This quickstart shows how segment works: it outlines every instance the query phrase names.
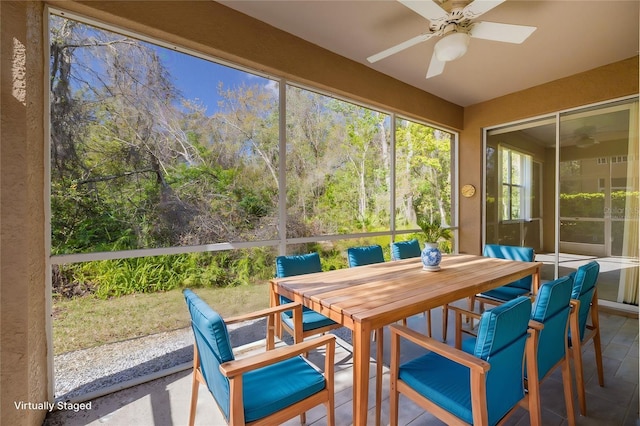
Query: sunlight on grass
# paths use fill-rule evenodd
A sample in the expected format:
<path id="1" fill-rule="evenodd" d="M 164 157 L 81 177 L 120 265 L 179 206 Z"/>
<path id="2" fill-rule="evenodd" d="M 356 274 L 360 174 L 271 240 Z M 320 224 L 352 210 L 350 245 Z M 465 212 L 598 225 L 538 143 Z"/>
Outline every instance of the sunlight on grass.
<path id="1" fill-rule="evenodd" d="M 53 343 L 55 355 L 70 351 L 97 346 L 108 343 L 182 328 L 190 326 L 189 316 L 182 292 L 177 290 L 167 292 L 146 294 L 138 294 L 103 300 L 90 296 L 53 301 Z M 267 307 L 269 303 L 269 286 L 265 284 L 221 288 L 207 288 L 193 289 L 197 294 L 224 317 L 250 312 Z"/>

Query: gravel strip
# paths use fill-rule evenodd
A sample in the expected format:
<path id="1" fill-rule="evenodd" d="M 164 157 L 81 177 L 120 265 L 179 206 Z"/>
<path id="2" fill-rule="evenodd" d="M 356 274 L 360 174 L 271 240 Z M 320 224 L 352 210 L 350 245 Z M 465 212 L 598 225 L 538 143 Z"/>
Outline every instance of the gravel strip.
<path id="1" fill-rule="evenodd" d="M 65 353 L 54 357 L 55 387 L 55 401 L 82 401 L 84 396 L 121 383 L 140 378 L 187 363 L 193 362 L 193 333 L 190 327 L 181 329 L 103 345 L 97 347 Z M 231 343 L 234 348 L 263 339 L 266 335 L 266 321 L 262 319 L 228 326 Z M 345 328 L 340 328 L 332 332 L 350 344 L 351 340 L 351 332 Z M 293 339 L 285 333 L 284 341 L 291 344 Z"/>
<path id="2" fill-rule="evenodd" d="M 84 395 L 115 385 L 193 361 L 193 333 L 190 327 L 104 345 L 97 347 L 65 353 L 54 357 L 55 385 L 55 401 L 79 400 Z M 231 342 L 234 347 L 265 338 L 266 332 L 266 323 L 264 319 L 251 322 L 228 326 Z"/>

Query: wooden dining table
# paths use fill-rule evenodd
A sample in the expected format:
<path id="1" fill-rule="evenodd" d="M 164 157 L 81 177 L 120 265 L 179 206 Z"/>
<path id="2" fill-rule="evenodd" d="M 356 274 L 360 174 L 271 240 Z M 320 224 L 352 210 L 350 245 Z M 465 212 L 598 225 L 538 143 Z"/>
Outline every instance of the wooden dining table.
<path id="1" fill-rule="evenodd" d="M 352 330 L 353 346 L 353 425 L 367 425 L 369 379 L 369 369 L 372 331 L 381 330 L 385 326 L 423 312 L 509 283 L 526 276 L 533 275 L 533 287 L 538 288 L 540 281 L 540 262 L 526 262 L 506 260 L 467 254 L 443 255 L 439 271 L 423 271 L 421 259 L 415 258 L 283 278 L 271 279 L 271 304 L 277 304 L 278 294 L 301 303 Z M 380 421 L 382 342 L 378 341 L 378 370 L 376 400 L 376 423 Z"/>

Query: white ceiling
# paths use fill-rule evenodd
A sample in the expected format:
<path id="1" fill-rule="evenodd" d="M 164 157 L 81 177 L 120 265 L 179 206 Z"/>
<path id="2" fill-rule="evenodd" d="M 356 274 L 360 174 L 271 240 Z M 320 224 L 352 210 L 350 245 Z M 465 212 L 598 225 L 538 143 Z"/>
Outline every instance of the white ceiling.
<path id="1" fill-rule="evenodd" d="M 521 45 L 472 38 L 467 52 L 462 58 L 446 64 L 443 74 L 429 79 L 425 78 L 436 37 L 372 64 L 365 58 L 428 30 L 429 21 L 395 0 L 360 0 L 354 1 L 322 0 L 232 0 L 219 2 L 225 5 L 338 54 L 459 105 L 466 106 L 494 98 L 638 55 L 639 49 L 640 1 L 548 0 L 529 1 L 508 0 L 474 20 L 534 26 L 538 29 Z"/>

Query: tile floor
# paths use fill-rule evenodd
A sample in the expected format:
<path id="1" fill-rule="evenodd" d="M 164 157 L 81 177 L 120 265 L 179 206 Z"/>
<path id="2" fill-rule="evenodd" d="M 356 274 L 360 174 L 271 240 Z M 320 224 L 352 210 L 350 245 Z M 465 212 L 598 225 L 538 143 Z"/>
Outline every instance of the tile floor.
<path id="1" fill-rule="evenodd" d="M 605 379 L 605 387 L 601 388 L 597 382 L 593 347 L 590 342 L 584 350 L 588 416 L 577 416 L 577 425 L 603 425 L 622 426 L 640 425 L 638 414 L 638 378 L 639 374 L 638 341 L 638 319 L 602 312 L 601 317 Z M 49 426 L 58 425 L 70 426 L 79 425 L 187 425 L 188 418 L 191 378 L 191 371 L 183 371 L 92 400 L 90 409 L 56 411 L 49 414 L 44 424 Z M 336 352 L 335 394 L 336 398 L 336 425 L 350 425 L 352 413 L 352 368 L 351 347 L 348 342 L 348 333 L 342 333 L 344 339 L 339 337 Z M 544 425 L 567 425 L 560 372 L 556 371 L 542 383 L 542 412 Z M 196 417 L 196 425 L 225 425 L 224 421 L 211 395 L 201 385 Z M 439 425 L 444 424 L 408 400 L 400 398 L 400 425 Z M 307 413 L 307 424 L 322 426 L 326 423 L 324 406 L 318 406 Z M 385 368 L 383 385 L 382 424 L 388 424 L 388 373 Z M 521 408 L 508 420 L 507 425 L 529 425 L 528 413 Z M 372 361 L 369 401 L 370 424 L 374 417 L 374 365 Z M 432 314 L 434 337 L 440 337 L 441 309 L 433 309 Z M 425 330 L 425 319 L 422 315 L 410 318 L 409 326 L 417 330 Z M 403 360 L 417 355 L 417 348 L 402 347 Z M 389 358 L 388 333 L 385 333 L 385 364 Z M 285 423 L 289 425 L 300 424 L 297 418 Z M 450 324 L 449 337 L 452 342 L 453 330 Z M 321 363 L 322 353 L 316 353 L 317 360 Z"/>

